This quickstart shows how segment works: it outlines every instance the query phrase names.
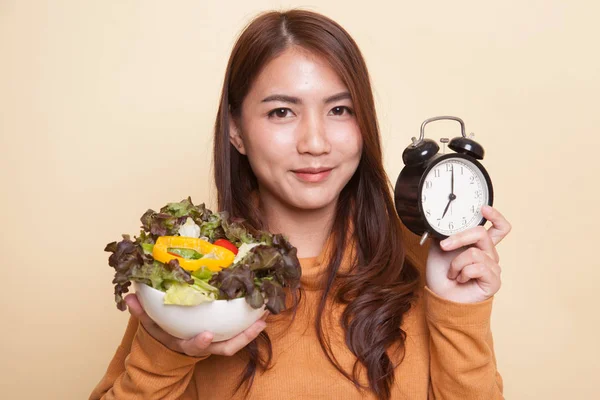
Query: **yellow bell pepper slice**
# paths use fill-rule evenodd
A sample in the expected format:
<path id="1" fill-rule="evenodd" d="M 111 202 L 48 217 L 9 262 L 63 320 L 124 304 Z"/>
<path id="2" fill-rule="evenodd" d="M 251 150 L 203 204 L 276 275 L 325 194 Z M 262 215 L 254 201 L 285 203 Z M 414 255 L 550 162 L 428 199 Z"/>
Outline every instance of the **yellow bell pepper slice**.
<path id="1" fill-rule="evenodd" d="M 234 253 L 224 247 L 216 246 L 207 241 L 197 238 L 177 236 L 159 236 L 153 248 L 152 255 L 155 260 L 163 263 L 167 263 L 173 259 L 177 259 L 182 268 L 189 271 L 194 271 L 202 267 L 206 267 L 213 272 L 217 272 L 232 265 L 233 261 L 235 257 Z M 167 248 L 183 248 L 196 250 L 204 256 L 196 260 L 187 259 L 168 253 Z M 209 254 L 213 254 L 216 258 L 212 258 Z"/>

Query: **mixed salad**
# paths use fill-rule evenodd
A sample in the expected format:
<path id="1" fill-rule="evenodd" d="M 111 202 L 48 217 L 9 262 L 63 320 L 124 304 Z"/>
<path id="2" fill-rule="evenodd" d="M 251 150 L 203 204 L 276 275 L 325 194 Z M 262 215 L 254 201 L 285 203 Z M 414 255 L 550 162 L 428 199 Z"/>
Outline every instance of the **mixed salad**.
<path id="1" fill-rule="evenodd" d="M 272 314 L 278 314 L 285 309 L 286 294 L 284 288 L 298 289 L 300 280 L 301 270 L 296 250 L 283 235 L 257 231 L 245 225 L 243 220 L 230 218 L 226 212 L 214 213 L 203 204 L 194 205 L 189 197 L 177 203 L 169 203 L 158 212 L 148 209 L 141 218 L 142 228 L 139 235 L 132 241 L 129 235 L 122 234 L 123 241 L 108 243 L 104 250 L 111 253 L 108 264 L 116 270 L 113 281 L 116 305 L 122 312 L 126 307 L 123 296 L 133 281 L 141 282 L 165 293 L 164 303 L 191 306 L 210 301 L 244 297 L 249 305 L 256 309 L 265 306 Z"/>

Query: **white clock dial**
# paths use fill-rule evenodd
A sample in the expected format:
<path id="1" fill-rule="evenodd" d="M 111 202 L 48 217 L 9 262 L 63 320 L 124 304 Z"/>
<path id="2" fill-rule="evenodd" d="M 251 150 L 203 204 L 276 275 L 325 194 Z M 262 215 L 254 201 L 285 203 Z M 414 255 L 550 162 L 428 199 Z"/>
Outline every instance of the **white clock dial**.
<path id="1" fill-rule="evenodd" d="M 478 225 L 482 218 L 481 209 L 483 205 L 488 204 L 489 192 L 486 180 L 480 168 L 468 160 L 461 158 L 446 158 L 435 165 L 428 173 L 423 183 L 421 195 L 422 208 L 428 223 L 435 230 L 441 234 L 448 236 Z M 452 189 L 452 177 L 455 181 Z"/>

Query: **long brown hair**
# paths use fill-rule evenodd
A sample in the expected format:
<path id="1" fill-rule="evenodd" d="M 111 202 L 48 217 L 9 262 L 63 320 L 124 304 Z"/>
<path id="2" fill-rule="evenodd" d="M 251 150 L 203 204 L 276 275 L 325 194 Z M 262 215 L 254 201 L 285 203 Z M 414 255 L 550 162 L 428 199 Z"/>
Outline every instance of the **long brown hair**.
<path id="1" fill-rule="evenodd" d="M 248 200 L 259 185 L 246 156 L 240 154 L 230 143 L 229 133 L 230 119 L 240 117 L 242 103 L 256 77 L 267 63 L 291 46 L 298 46 L 324 58 L 338 74 L 350 92 L 358 125 L 363 139 L 363 150 L 358 168 L 339 196 L 332 231 L 334 247 L 327 262 L 328 273 L 317 314 L 315 327 L 322 349 L 332 364 L 359 388 L 359 368 L 361 363 L 366 369 L 370 390 L 380 398 L 389 399 L 395 368 L 387 352 L 393 344 L 399 344 L 403 350 L 406 334 L 400 327 L 405 313 L 409 310 L 418 286 L 419 272 L 411 263 L 406 262 L 402 242 L 400 221 L 395 211 L 391 193 L 391 185 L 384 170 L 379 132 L 373 96 L 366 64 L 356 43 L 342 27 L 327 17 L 311 11 L 295 9 L 284 12 L 269 12 L 259 15 L 245 28 L 234 46 L 227 66 L 215 128 L 214 147 L 214 175 L 218 196 L 218 207 L 246 220 L 257 228 L 264 228 L 260 215 Z M 357 358 L 352 371 L 345 371 L 336 359 L 322 325 L 322 319 L 328 298 L 332 296 L 345 306 L 340 323 L 344 330 L 346 345 Z M 268 368 L 271 351 L 268 336 L 264 333 L 247 347 L 249 361 L 238 388 L 246 381 L 251 386 L 257 367 Z M 356 247 L 356 255 L 349 271 L 339 271 L 344 251 L 349 245 L 346 235 L 351 223 L 353 227 L 352 241 Z M 257 347 L 260 340 L 266 341 L 269 355 L 261 358 Z"/>

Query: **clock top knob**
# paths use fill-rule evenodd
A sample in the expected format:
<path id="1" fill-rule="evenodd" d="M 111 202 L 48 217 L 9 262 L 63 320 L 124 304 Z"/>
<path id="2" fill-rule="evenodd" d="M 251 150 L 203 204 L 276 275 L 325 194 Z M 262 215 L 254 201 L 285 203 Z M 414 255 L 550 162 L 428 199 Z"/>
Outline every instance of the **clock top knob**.
<path id="1" fill-rule="evenodd" d="M 414 166 L 422 164 L 428 160 L 439 151 L 439 147 L 436 142 L 430 139 L 422 139 L 417 141 L 414 137 L 412 139 L 413 143 L 406 148 L 403 152 L 402 157 L 404 164 L 408 166 Z"/>
<path id="2" fill-rule="evenodd" d="M 462 137 L 457 137 L 451 140 L 448 147 L 458 153 L 466 154 L 476 159 L 480 160 L 484 158 L 484 150 L 482 146 L 478 143 L 470 138 Z M 471 137 L 473 136 L 471 133 Z"/>

